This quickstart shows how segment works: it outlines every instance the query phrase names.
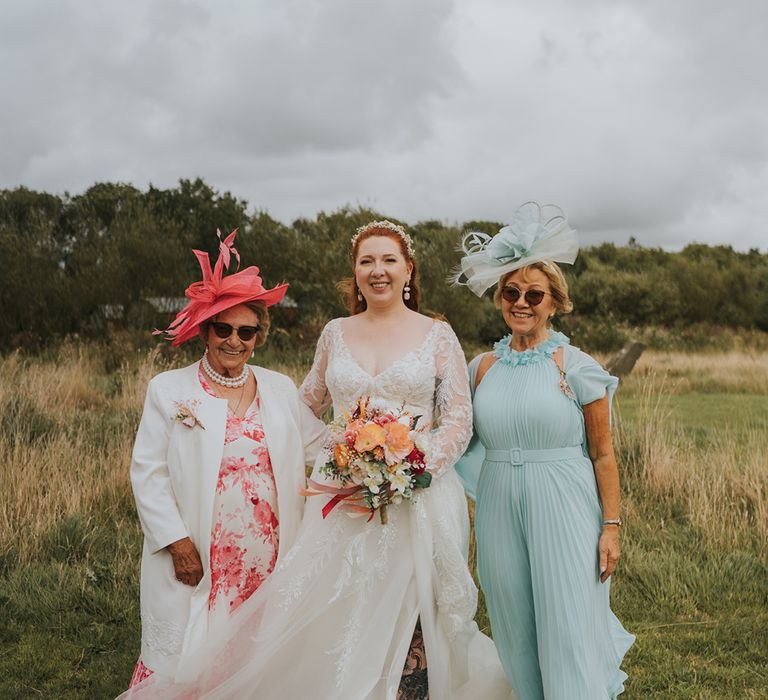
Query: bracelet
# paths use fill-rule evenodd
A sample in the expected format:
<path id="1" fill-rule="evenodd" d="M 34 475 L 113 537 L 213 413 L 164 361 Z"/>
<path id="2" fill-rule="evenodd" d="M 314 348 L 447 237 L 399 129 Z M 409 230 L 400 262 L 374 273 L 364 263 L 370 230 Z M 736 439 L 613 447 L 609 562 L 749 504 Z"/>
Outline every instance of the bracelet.
<path id="1" fill-rule="evenodd" d="M 620 527 L 624 524 L 621 518 L 617 518 L 619 519 L 607 519 L 603 520 L 603 526 L 608 525 L 615 525 Z"/>

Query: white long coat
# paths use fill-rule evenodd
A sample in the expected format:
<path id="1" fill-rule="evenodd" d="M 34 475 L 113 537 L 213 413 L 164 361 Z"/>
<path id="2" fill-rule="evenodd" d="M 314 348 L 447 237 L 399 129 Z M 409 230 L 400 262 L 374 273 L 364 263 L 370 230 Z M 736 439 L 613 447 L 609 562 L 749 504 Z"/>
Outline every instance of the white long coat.
<path id="1" fill-rule="evenodd" d="M 131 481 L 144 536 L 141 576 L 142 661 L 148 668 L 162 675 L 173 675 L 180 658 L 205 640 L 208 622 L 208 600 L 211 587 L 210 544 L 216 486 L 224 444 L 227 409 L 226 400 L 211 396 L 201 387 L 198 377 L 199 362 L 184 368 L 161 373 L 150 381 L 132 456 Z M 257 382 L 261 405 L 261 418 L 275 478 L 280 529 L 278 561 L 294 542 L 303 511 L 304 498 L 298 492 L 305 483 L 305 465 L 312 465 L 322 446 L 325 427 L 300 400 L 294 382 L 286 375 L 251 365 Z M 188 536 L 198 548 L 205 576 L 195 588 L 176 581 L 171 556 L 165 546 Z M 176 401 L 188 405 L 197 400 L 196 414 L 203 426 L 187 427 L 174 418 L 178 412 Z"/>

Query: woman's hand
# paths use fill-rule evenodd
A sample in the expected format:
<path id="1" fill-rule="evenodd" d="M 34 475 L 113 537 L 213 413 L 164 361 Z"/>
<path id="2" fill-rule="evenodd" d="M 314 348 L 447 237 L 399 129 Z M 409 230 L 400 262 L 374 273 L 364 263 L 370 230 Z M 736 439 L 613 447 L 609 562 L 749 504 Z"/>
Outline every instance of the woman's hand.
<path id="1" fill-rule="evenodd" d="M 606 525 L 603 529 L 599 542 L 599 555 L 600 581 L 604 583 L 615 571 L 620 555 L 619 525 Z"/>
<path id="2" fill-rule="evenodd" d="M 197 549 L 189 537 L 177 541 L 167 546 L 168 551 L 172 556 L 176 579 L 186 585 L 195 586 L 199 583 L 203 576 L 203 569 L 201 560 Z"/>

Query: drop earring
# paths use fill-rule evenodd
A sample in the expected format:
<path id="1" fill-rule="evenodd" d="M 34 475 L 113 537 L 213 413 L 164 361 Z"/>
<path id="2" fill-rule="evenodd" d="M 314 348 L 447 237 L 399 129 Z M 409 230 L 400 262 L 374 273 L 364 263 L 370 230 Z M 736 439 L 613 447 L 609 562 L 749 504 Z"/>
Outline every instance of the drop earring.
<path id="1" fill-rule="evenodd" d="M 358 302 L 362 302 L 363 301 L 363 297 L 359 289 L 358 288 L 357 294 L 357 298 Z"/>
<path id="2" fill-rule="evenodd" d="M 411 290 L 409 284 L 410 284 L 410 280 L 409 279 L 403 289 L 403 297 L 405 301 L 409 300 L 411 296 L 410 292 Z"/>

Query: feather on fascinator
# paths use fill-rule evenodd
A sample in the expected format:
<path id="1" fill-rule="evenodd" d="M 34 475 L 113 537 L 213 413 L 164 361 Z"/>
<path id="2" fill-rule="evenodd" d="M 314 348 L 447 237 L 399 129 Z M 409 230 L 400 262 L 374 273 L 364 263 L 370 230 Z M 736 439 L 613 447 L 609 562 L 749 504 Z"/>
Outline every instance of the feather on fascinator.
<path id="1" fill-rule="evenodd" d="M 511 222 L 494 236 L 479 232 L 469 232 L 462 239 L 460 248 L 465 254 L 450 279 L 451 284 L 466 286 L 478 296 L 482 296 L 486 290 L 496 284 L 503 275 L 536 262 L 549 261 L 561 263 L 573 263 L 577 257 L 579 246 L 576 231 L 570 227 L 561 209 L 554 205 L 540 205 L 535 202 L 526 202 L 513 214 Z"/>
<path id="2" fill-rule="evenodd" d="M 212 270 L 208 253 L 200 250 L 192 250 L 201 268 L 203 279 L 188 286 L 184 294 L 190 301 L 177 315 L 172 323 L 163 331 L 155 329 L 154 334 L 164 334 L 174 347 L 198 336 L 200 324 L 221 312 L 239 304 L 259 300 L 270 306 L 280 301 L 288 288 L 288 284 L 282 284 L 270 289 L 266 289 L 259 274 L 259 267 L 253 266 L 224 277 L 224 271 L 229 269 L 232 255 L 236 258 L 239 268 L 240 256 L 233 244 L 237 233 L 236 228 L 222 241 L 221 232 L 217 230 L 219 241 L 219 256 Z"/>

